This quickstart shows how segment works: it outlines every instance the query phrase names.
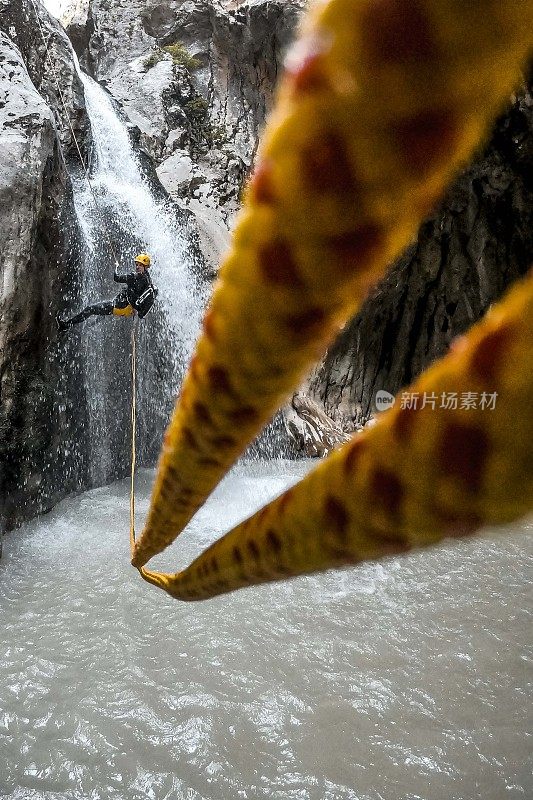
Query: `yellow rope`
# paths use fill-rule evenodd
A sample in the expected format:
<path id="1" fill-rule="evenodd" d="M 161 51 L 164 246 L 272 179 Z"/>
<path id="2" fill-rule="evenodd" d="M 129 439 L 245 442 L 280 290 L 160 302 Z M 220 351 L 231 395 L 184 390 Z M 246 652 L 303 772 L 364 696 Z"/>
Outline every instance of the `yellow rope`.
<path id="1" fill-rule="evenodd" d="M 314 6 L 292 51 L 242 211 L 172 420 L 166 433 L 147 523 L 135 546 L 132 562 L 138 569 L 175 539 L 244 448 L 324 351 L 333 336 L 358 307 L 367 290 L 415 234 L 418 226 L 458 168 L 472 153 L 515 85 L 532 40 L 533 0 L 332 0 Z M 286 499 L 270 505 L 200 557 L 191 567 L 174 577 L 143 569 L 143 577 L 183 599 L 205 597 L 250 583 L 351 562 L 409 546 L 428 544 L 451 531 L 475 528 L 485 522 L 518 518 L 533 503 L 530 475 L 526 468 L 531 438 L 531 403 L 525 410 L 514 393 L 517 386 L 531 397 L 531 347 L 523 331 L 532 334 L 522 315 L 532 314 L 530 280 L 502 305 L 495 328 L 478 327 L 467 340 L 462 354 L 455 353 L 421 378 L 415 389 L 446 392 L 478 390 L 501 393 L 497 413 L 421 413 L 414 420 L 395 407 L 377 426 L 323 464 Z M 490 361 L 492 337 L 502 347 L 517 374 Z M 460 476 L 446 458 L 446 439 L 453 443 Z M 489 370 L 484 378 L 475 372 L 476 359 Z M 431 476 L 440 483 L 434 509 Z M 410 425 L 416 434 L 402 441 L 400 432 Z M 496 485 L 500 468 L 505 476 L 503 494 Z M 355 461 L 354 471 L 340 466 Z M 472 476 L 464 458 L 472 460 Z"/>
<path id="2" fill-rule="evenodd" d="M 418 398 L 418 409 L 410 408 L 398 398 L 395 407 L 380 418 L 377 424 L 334 453 L 305 479 L 224 536 L 180 574 L 149 573 L 152 581 L 180 600 L 203 599 L 242 587 L 355 563 L 434 544 L 446 536 L 462 536 L 477 530 L 481 525 L 510 523 L 533 508 L 533 461 L 531 454 L 533 427 L 533 273 L 492 310 L 489 316 L 405 392 L 405 399 Z M 449 407 L 441 407 L 443 397 Z"/>
<path id="3" fill-rule="evenodd" d="M 136 463 L 136 316 L 134 316 L 132 325 L 131 338 L 131 420 L 131 468 L 130 491 L 130 544 L 131 552 L 133 555 L 135 543 L 135 475 Z"/>

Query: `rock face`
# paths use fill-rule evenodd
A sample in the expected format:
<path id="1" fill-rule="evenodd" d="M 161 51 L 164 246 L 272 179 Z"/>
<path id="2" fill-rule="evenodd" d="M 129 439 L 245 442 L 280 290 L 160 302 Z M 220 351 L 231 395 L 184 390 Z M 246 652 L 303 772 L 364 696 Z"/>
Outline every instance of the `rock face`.
<path id="1" fill-rule="evenodd" d="M 0 531 L 49 506 L 74 488 L 82 478 L 80 463 L 68 442 L 79 440 L 83 425 L 84 405 L 77 404 L 77 414 L 64 414 L 74 401 L 65 382 L 57 351 L 54 317 L 62 293 L 69 290 L 71 265 L 63 255 L 67 242 L 62 229 L 72 229 L 72 208 L 68 180 L 60 152 L 54 116 L 46 99 L 56 97 L 49 81 L 42 78 L 45 72 L 43 41 L 36 38 L 36 23 L 30 20 L 31 6 L 19 0 L 2 0 L 0 13 Z M 83 132 L 82 101 L 71 64 L 67 79 L 69 46 L 58 25 L 39 7 L 44 30 L 50 38 L 50 58 L 64 78 L 65 97 L 72 110 L 71 123 Z M 59 130 L 67 151 L 71 144 L 70 131 L 67 125 Z M 72 454 L 64 458 L 68 446 Z"/>
<path id="2" fill-rule="evenodd" d="M 445 353 L 452 339 L 475 322 L 515 279 L 524 274 L 533 262 L 533 85 L 532 80 L 515 99 L 509 111 L 496 123 L 491 140 L 484 152 L 458 179 L 448 192 L 436 214 L 422 225 L 418 238 L 371 294 L 354 320 L 348 324 L 320 367 L 310 380 L 309 394 L 345 430 L 357 429 L 373 414 L 376 391 L 383 389 L 395 394 L 407 385 L 427 366 Z"/>
<path id="3" fill-rule="evenodd" d="M 77 138 L 85 147 L 90 134 L 88 122 L 85 112 L 83 89 L 72 60 L 72 49 L 65 32 L 61 25 L 47 12 L 39 0 L 35 0 L 35 5 L 29 0 L 3 0 L 0 4 L 0 28 L 18 47 L 31 81 L 52 112 L 62 145 L 67 155 L 74 154 L 75 150 L 71 129 L 75 132 Z M 40 34 L 39 23 L 48 46 L 47 51 Z M 35 16 L 35 11 L 39 16 L 38 22 Z"/>
<path id="4" fill-rule="evenodd" d="M 240 193 L 253 161 L 260 131 L 271 103 L 277 75 L 303 5 L 303 0 L 270 0 L 266 2 L 232 2 L 224 4 L 211 0 L 164 0 L 132 0 L 126 5 L 106 0 L 76 0 L 64 19 L 82 63 L 116 98 L 130 119 L 140 130 L 140 144 L 153 159 L 162 184 L 179 205 L 193 212 L 199 229 L 202 250 L 214 272 L 228 243 L 228 232 L 238 207 Z"/>
<path id="5" fill-rule="evenodd" d="M 350 440 L 349 434 L 344 431 L 327 416 L 322 407 L 305 392 L 301 391 L 294 393 L 290 403 L 283 410 L 283 420 L 285 428 L 292 442 L 296 452 L 306 457 L 325 457 L 336 447 Z"/>

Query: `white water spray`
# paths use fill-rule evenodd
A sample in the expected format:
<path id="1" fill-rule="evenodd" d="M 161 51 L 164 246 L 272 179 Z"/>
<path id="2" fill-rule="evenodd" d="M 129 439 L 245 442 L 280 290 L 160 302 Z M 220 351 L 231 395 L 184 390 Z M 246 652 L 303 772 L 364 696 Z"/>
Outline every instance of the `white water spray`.
<path id="1" fill-rule="evenodd" d="M 153 259 L 152 276 L 155 283 L 160 286 L 160 298 L 170 327 L 190 351 L 198 330 L 201 303 L 194 300 L 195 292 L 191 278 L 193 266 L 190 256 L 190 241 L 179 229 L 174 208 L 168 203 L 161 202 L 155 198 L 143 175 L 132 147 L 126 126 L 119 118 L 107 93 L 87 75 L 80 73 L 84 87 L 87 112 L 91 123 L 94 152 L 91 183 L 105 210 L 114 214 L 123 227 L 128 227 L 137 240 L 142 243 Z M 89 217 L 94 237 L 94 222 L 98 221 L 99 229 L 97 235 L 101 237 L 101 220 L 96 220 L 91 197 L 86 197 L 82 223 Z M 131 262 L 121 264 L 122 270 L 131 269 Z M 88 186 L 85 194 L 90 194 Z"/>
<path id="2" fill-rule="evenodd" d="M 177 394 L 199 327 L 203 301 L 195 283 L 191 236 L 177 217 L 176 208 L 162 197 L 157 197 L 144 174 L 133 147 L 125 123 L 121 120 L 105 90 L 80 70 L 79 74 L 84 86 L 87 113 L 91 124 L 92 144 L 89 185 L 82 172 L 73 176 L 74 202 L 83 241 L 83 273 L 80 302 L 84 305 L 111 298 L 121 287 L 113 282 L 113 252 L 108 240 L 112 237 L 122 273 L 131 271 L 135 252 L 148 251 L 152 258 L 151 279 L 159 289 L 157 309 L 139 324 L 139 350 L 140 361 L 138 390 L 142 409 L 154 428 L 164 429 L 168 416 L 166 398 Z M 124 409 L 124 394 L 127 390 L 129 320 L 100 318 L 83 324 L 80 347 L 85 363 L 85 386 L 89 415 L 90 463 L 93 483 L 102 483 L 112 477 L 116 454 L 109 434 L 117 413 L 110 405 L 118 403 Z M 124 387 L 118 399 L 117 381 Z M 110 369 L 110 358 L 118 363 Z"/>

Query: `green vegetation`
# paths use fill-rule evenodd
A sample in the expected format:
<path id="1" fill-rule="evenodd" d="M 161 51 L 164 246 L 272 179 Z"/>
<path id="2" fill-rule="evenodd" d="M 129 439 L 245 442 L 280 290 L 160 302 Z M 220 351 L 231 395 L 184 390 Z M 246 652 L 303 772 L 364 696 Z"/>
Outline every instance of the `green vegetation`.
<path id="1" fill-rule="evenodd" d="M 196 145 L 201 147 L 202 143 L 210 147 L 222 147 L 227 140 L 227 132 L 224 125 L 212 123 L 209 118 L 209 103 L 202 97 L 198 95 L 192 99 L 183 104 L 183 109 L 190 123 Z"/>
<path id="2" fill-rule="evenodd" d="M 174 65 L 180 65 L 184 67 L 188 70 L 193 70 L 199 67 L 201 64 L 200 60 L 190 55 L 183 44 L 179 41 L 163 47 L 163 50 L 171 56 Z"/>
<path id="3" fill-rule="evenodd" d="M 209 128 L 209 134 L 210 142 L 211 146 L 221 147 L 227 140 L 227 132 L 225 126 L 221 124 L 216 124 L 210 123 Z"/>
<path id="4" fill-rule="evenodd" d="M 158 63 L 170 56 L 174 65 L 182 66 L 190 71 L 198 68 L 201 64 L 200 60 L 190 55 L 181 41 L 155 49 L 145 60 L 142 65 L 147 72 Z"/>
<path id="5" fill-rule="evenodd" d="M 184 110 L 188 118 L 195 120 L 204 119 L 206 116 L 208 108 L 208 104 L 206 100 L 201 97 L 197 97 L 184 104 Z"/>

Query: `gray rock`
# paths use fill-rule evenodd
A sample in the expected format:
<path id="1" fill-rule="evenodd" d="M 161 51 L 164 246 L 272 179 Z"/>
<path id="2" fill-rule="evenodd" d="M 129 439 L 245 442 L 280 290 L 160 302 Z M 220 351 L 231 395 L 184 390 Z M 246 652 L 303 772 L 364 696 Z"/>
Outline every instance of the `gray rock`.
<path id="1" fill-rule="evenodd" d="M 172 155 L 165 159 L 157 169 L 157 174 L 162 184 L 170 195 L 175 199 L 189 194 L 191 190 L 191 181 L 196 170 L 188 151 L 184 150 L 175 150 Z"/>
<path id="2" fill-rule="evenodd" d="M 65 28 L 69 28 L 69 36 L 76 52 L 79 53 L 84 51 L 88 45 L 91 28 L 90 22 L 88 20 L 89 4 L 89 0 L 72 0 L 63 13 L 61 17 L 61 22 Z"/>
<path id="3" fill-rule="evenodd" d="M 65 421 L 60 410 L 75 403 L 62 383 L 63 377 L 55 352 L 56 328 L 54 318 L 63 291 L 69 288 L 65 274 L 72 269 L 62 256 L 63 242 L 61 223 L 67 220 L 70 199 L 68 179 L 60 153 L 54 118 L 51 110 L 32 82 L 19 48 L 6 33 L 0 31 L 0 420 L 0 529 L 11 527 L 27 517 L 47 508 L 78 485 L 80 474 L 76 460 L 65 459 L 65 446 L 78 438 L 73 417 L 81 423 L 82 410 Z"/>
<path id="4" fill-rule="evenodd" d="M 238 209 L 240 193 L 252 165 L 260 131 L 272 102 L 275 82 L 303 5 L 303 0 L 262 0 L 258 2 L 217 2 L 213 0 L 162 0 L 132 0 L 127 6 L 106 0 L 89 0 L 87 8 L 80 17 L 80 0 L 74 0 L 69 14 L 74 21 L 67 28 L 81 59 L 118 101 L 131 121 L 140 129 L 140 144 L 155 163 L 163 185 L 180 206 L 190 210 L 196 219 L 204 255 L 212 270 L 216 269 L 228 242 L 228 233 Z M 175 157 L 175 150 L 187 152 L 192 166 L 188 166 L 184 156 Z M 79 35 L 80 18 L 85 19 L 85 35 Z M 177 46 L 171 53 L 163 48 Z"/>
<path id="5" fill-rule="evenodd" d="M 56 125 L 59 132 L 62 145 L 68 154 L 76 152 L 72 130 L 85 151 L 90 137 L 90 132 L 85 107 L 83 88 L 76 71 L 72 56 L 72 48 L 65 31 L 55 18 L 50 15 L 39 0 L 35 0 L 35 5 L 29 0 L 4 0 L 0 10 L 0 29 L 10 36 L 19 49 L 32 82 L 54 113 Z M 35 16 L 35 10 L 39 16 L 40 28 Z M 44 35 L 45 44 L 41 35 L 41 28 Z"/>
<path id="6" fill-rule="evenodd" d="M 259 135 L 272 102 L 274 83 L 303 5 L 299 0 L 226 0 L 132 0 L 126 6 L 113 0 L 89 0 L 83 57 L 98 79 L 103 80 L 141 131 L 141 144 L 156 164 L 160 180 L 177 204 L 195 214 L 204 253 L 213 271 L 224 253 L 242 189 L 253 162 Z M 418 239 L 368 299 L 354 323 L 348 325 L 303 390 L 340 427 L 348 431 L 361 427 L 372 413 L 374 393 L 381 388 L 396 393 L 446 350 L 452 338 L 466 329 L 532 260 L 531 144 L 533 127 L 530 95 L 517 99 L 513 111 L 500 122 L 487 154 L 459 179 L 437 216 L 423 224 Z M 173 52 L 163 49 L 179 44 Z"/>
<path id="7" fill-rule="evenodd" d="M 37 91 L 31 81 L 20 52 L 16 46 L 4 33 L 0 32 L 0 210 L 1 217 L 0 234 L 0 257 L 3 265 L 0 288 L 0 301 L 2 312 L 0 319 L 0 349 L 4 355 L 8 337 L 24 334 L 29 321 L 15 311 L 18 304 L 23 305 L 27 311 L 35 301 L 34 285 L 26 273 L 31 259 L 36 221 L 41 211 L 44 176 L 49 159 L 56 157 L 56 136 L 52 112 Z"/>
<path id="8" fill-rule="evenodd" d="M 283 408 L 283 421 L 288 434 L 294 444 L 297 451 L 306 457 L 324 457 L 328 455 L 336 448 L 349 440 L 349 435 L 345 432 L 326 415 L 322 407 L 307 394 L 302 392 L 295 392 L 290 403 Z"/>
<path id="9" fill-rule="evenodd" d="M 417 239 L 370 294 L 355 319 L 347 325 L 310 381 L 310 394 L 344 430 L 354 430 L 373 414 L 376 391 L 383 389 L 395 394 L 412 381 L 433 361 L 445 354 L 452 340 L 467 330 L 503 293 L 512 282 L 527 272 L 533 262 L 533 84 L 531 80 L 515 98 L 510 108 L 495 124 L 491 140 L 484 151 L 450 188 L 438 210 L 421 226 Z"/>

